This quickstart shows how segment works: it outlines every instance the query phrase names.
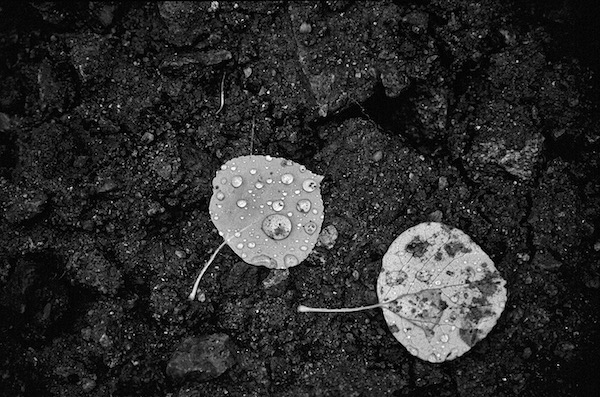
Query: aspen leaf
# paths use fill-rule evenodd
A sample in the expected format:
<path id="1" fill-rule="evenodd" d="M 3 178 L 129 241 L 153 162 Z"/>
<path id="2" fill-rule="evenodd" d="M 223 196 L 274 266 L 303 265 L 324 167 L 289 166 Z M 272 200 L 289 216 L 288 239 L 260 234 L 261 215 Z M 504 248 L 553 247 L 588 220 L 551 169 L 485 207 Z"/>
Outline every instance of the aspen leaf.
<path id="1" fill-rule="evenodd" d="M 403 232 L 390 246 L 382 261 L 382 267 L 377 283 L 378 304 L 350 309 L 317 309 L 300 306 L 298 311 L 333 312 L 350 312 L 381 307 L 390 330 L 396 339 L 405 346 L 410 353 L 424 360 L 432 362 L 440 362 L 455 359 L 468 351 L 491 331 L 504 309 L 507 297 L 506 284 L 487 254 L 462 231 L 436 222 L 427 222 L 412 227 Z"/>
<path id="2" fill-rule="evenodd" d="M 213 180 L 213 194 L 210 201 L 209 210 L 211 219 L 224 241 L 210 259 L 198 277 L 190 298 L 194 299 L 199 281 L 208 266 L 213 260 L 217 252 L 226 244 L 247 263 L 275 269 L 286 269 L 297 265 L 306 259 L 316 244 L 323 221 L 324 208 L 320 190 L 320 183 L 323 177 L 290 160 L 268 156 L 253 155 L 234 158 L 223 164 Z"/>

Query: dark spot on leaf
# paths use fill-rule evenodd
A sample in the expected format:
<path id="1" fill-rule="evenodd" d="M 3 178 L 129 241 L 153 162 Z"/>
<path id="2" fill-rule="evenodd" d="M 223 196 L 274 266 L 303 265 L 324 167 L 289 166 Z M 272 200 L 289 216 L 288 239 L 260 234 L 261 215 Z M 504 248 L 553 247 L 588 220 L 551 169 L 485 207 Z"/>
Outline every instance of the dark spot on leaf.
<path id="1" fill-rule="evenodd" d="M 466 253 L 471 252 L 471 249 L 466 247 L 462 242 L 458 241 L 453 241 L 444 245 L 445 250 L 449 256 L 453 257 L 457 254 L 455 253 L 461 252 Z"/>
<path id="2" fill-rule="evenodd" d="M 408 244 L 407 244 L 405 248 L 406 252 L 412 253 L 415 257 L 422 257 L 426 253 L 427 249 L 430 244 L 426 241 L 422 240 L 419 236 L 415 236 L 412 241 Z"/>
<path id="3" fill-rule="evenodd" d="M 389 328 L 392 333 L 395 333 L 400 331 L 400 330 L 396 324 L 393 324 L 389 325 Z"/>
<path id="4" fill-rule="evenodd" d="M 469 327 L 470 328 L 461 328 L 459 331 L 459 335 L 462 340 L 470 347 L 471 347 L 476 344 L 479 339 L 478 334 L 479 334 L 479 330 L 478 329 Z"/>
<path id="5" fill-rule="evenodd" d="M 483 296 L 488 297 L 494 295 L 498 289 L 498 281 L 499 275 L 496 273 L 487 272 L 483 279 L 471 282 L 468 282 L 470 288 L 477 288 Z"/>

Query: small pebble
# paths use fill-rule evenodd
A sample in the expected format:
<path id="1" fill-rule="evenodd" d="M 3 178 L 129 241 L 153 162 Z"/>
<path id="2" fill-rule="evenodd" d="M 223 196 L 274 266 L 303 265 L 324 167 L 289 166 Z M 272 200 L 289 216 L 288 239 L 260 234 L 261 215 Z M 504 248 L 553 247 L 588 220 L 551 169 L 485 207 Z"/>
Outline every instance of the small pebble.
<path id="1" fill-rule="evenodd" d="M 440 176 L 438 180 L 438 188 L 439 190 L 443 190 L 448 187 L 448 182 L 447 177 L 443 176 Z"/>
<path id="2" fill-rule="evenodd" d="M 303 22 L 300 27 L 299 30 L 300 33 L 306 34 L 311 33 L 312 29 L 312 27 L 309 23 L 305 22 Z"/>

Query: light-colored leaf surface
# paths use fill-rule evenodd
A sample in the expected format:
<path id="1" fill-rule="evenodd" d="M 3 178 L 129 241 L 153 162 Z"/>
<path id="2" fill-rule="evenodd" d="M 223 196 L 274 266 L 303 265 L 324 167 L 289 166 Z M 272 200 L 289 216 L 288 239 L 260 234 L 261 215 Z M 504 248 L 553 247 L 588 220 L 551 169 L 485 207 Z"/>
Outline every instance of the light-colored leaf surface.
<path id="1" fill-rule="evenodd" d="M 320 232 L 323 220 L 323 203 L 320 192 L 320 183 L 323 177 L 290 160 L 268 156 L 253 155 L 238 157 L 230 160 L 222 166 L 213 180 L 213 193 L 209 207 L 211 219 L 231 249 L 249 264 L 265 266 L 269 268 L 283 269 L 298 265 L 308 256 L 314 247 Z"/>
<path id="2" fill-rule="evenodd" d="M 504 309 L 507 297 L 506 282 L 499 274 L 489 256 L 462 231 L 437 222 L 427 222 L 415 226 L 405 231 L 392 243 L 384 257 L 377 285 L 377 291 L 380 303 L 389 302 L 381 306 L 385 319 L 393 335 L 415 356 L 433 362 L 451 360 L 462 355 L 491 331 Z"/>

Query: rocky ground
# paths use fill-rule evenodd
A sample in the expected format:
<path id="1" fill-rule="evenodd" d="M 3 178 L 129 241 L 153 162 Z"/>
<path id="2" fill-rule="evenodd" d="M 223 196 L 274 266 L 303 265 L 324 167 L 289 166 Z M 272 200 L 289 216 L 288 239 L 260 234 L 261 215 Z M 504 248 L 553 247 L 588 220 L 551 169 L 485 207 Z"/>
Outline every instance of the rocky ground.
<path id="1" fill-rule="evenodd" d="M 187 3 L 53 2 L 3 3 L 0 7 L 0 344 L 0 388 L 12 396 L 548 396 L 591 395 L 598 391 L 600 254 L 600 152 L 598 7 L 595 2 L 561 1 L 440 0 L 372 3 L 342 0 L 313 2 L 207 2 Z M 389 332 L 380 310 L 343 315 L 310 315 L 295 312 L 298 304 L 345 308 L 376 302 L 375 284 L 386 248 L 403 230 L 430 219 L 465 230 L 490 256 L 507 282 L 508 304 L 494 330 L 468 353 L 454 360 L 435 365 L 412 356 Z M 289 158 L 326 177 L 321 185 L 325 208 L 324 227 L 337 231 L 337 240 L 318 246 L 304 262 L 282 274 L 246 264 L 226 246 L 202 281 L 200 301 L 186 299 L 199 269 L 222 241 L 208 215 L 212 179 L 222 162 L 251 153 Z"/>

